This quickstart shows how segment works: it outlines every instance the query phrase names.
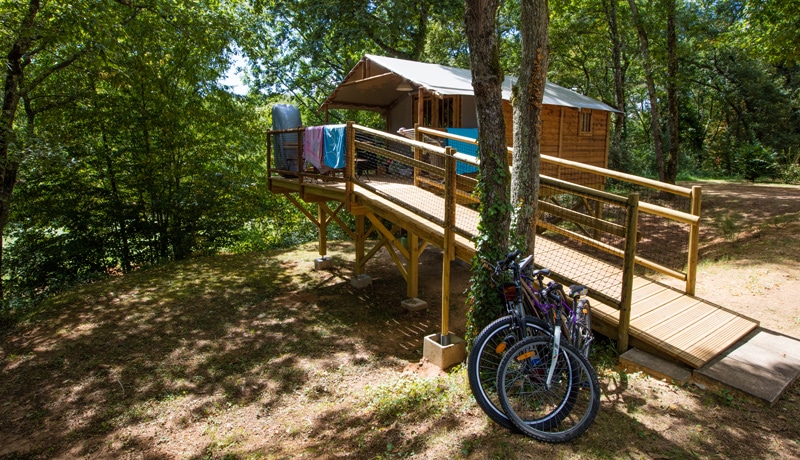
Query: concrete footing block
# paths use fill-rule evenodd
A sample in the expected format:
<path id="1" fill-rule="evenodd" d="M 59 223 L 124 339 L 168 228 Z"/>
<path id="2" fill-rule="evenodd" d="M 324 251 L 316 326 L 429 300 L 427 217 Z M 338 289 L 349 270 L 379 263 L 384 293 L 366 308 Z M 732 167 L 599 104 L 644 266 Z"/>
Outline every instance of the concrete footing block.
<path id="1" fill-rule="evenodd" d="M 332 259 L 328 257 L 321 257 L 314 260 L 314 266 L 315 270 L 324 270 L 328 269 L 333 268 L 334 264 Z"/>
<path id="2" fill-rule="evenodd" d="M 359 274 L 351 279 L 350 283 L 354 288 L 358 289 L 362 289 L 372 285 L 372 279 L 369 275 L 363 274 Z"/>
<path id="3" fill-rule="evenodd" d="M 466 342 L 461 338 L 449 333 L 446 337 L 446 345 L 441 345 L 441 334 L 433 334 L 425 337 L 423 347 L 423 357 L 433 364 L 444 370 L 464 361 L 466 357 Z"/>
<path id="4" fill-rule="evenodd" d="M 406 310 L 410 312 L 414 312 L 424 310 L 428 308 L 428 303 L 418 298 L 410 298 L 401 301 L 401 306 Z"/>

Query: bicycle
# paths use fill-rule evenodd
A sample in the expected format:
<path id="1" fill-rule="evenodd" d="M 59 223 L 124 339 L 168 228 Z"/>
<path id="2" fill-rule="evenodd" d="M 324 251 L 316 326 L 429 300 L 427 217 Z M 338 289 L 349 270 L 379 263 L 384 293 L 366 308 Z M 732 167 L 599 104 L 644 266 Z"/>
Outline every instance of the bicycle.
<path id="1" fill-rule="evenodd" d="M 503 353 L 509 348 L 526 337 L 550 334 L 550 328 L 546 322 L 535 316 L 529 305 L 523 298 L 523 285 L 520 266 L 527 266 L 533 258 L 529 255 L 519 264 L 515 261 L 521 252 L 517 250 L 508 254 L 494 265 L 484 261 L 485 265 L 492 268 L 492 280 L 503 303 L 505 315 L 497 319 L 483 329 L 474 340 L 467 362 L 467 369 L 469 384 L 478 405 L 493 421 L 510 430 L 516 430 L 514 423 L 504 414 L 496 390 L 497 372 Z"/>
<path id="2" fill-rule="evenodd" d="M 520 263 L 521 277 L 524 297 L 538 317 L 548 322 L 549 327 L 553 331 L 555 320 L 554 310 L 557 304 L 567 313 L 561 315 L 561 325 L 563 330 L 567 332 L 567 341 L 581 351 L 584 356 L 588 358 L 591 344 L 594 339 L 591 327 L 591 307 L 587 296 L 589 289 L 582 285 L 570 285 L 568 297 L 563 291 L 563 287 L 559 284 L 551 281 L 545 287 L 544 278 L 551 275 L 550 270 L 546 269 L 533 270 L 528 274 L 526 264 Z M 562 295 L 558 298 L 553 298 L 550 303 L 543 300 L 547 297 L 548 288 L 559 290 Z M 539 289 L 535 288 L 534 281 L 538 281 Z M 570 304 L 566 299 L 572 300 Z"/>
<path id="3" fill-rule="evenodd" d="M 584 433 L 593 422 L 599 408 L 600 396 L 599 383 L 595 372 L 583 351 L 568 343 L 561 343 L 564 311 L 569 309 L 562 285 L 551 282 L 539 292 L 542 306 L 554 306 L 546 309 L 552 316 L 552 334 L 548 337 L 528 337 L 518 342 L 505 353 L 498 367 L 495 387 L 505 415 L 524 434 L 545 442 L 566 442 Z M 580 296 L 586 292 L 583 286 L 575 286 L 569 290 L 574 306 L 578 306 Z M 575 310 L 569 310 L 574 317 Z"/>

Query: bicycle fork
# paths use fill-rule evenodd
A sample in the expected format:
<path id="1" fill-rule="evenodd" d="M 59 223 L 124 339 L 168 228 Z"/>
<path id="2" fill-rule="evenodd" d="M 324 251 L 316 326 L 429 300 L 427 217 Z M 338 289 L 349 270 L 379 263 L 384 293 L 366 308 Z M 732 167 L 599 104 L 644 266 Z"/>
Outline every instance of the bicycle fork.
<path id="1" fill-rule="evenodd" d="M 551 363 L 548 371 L 547 378 L 545 383 L 548 390 L 550 389 L 552 381 L 555 371 L 557 361 L 560 350 L 561 330 L 561 326 L 557 323 L 553 331 L 553 348 L 552 352 Z"/>

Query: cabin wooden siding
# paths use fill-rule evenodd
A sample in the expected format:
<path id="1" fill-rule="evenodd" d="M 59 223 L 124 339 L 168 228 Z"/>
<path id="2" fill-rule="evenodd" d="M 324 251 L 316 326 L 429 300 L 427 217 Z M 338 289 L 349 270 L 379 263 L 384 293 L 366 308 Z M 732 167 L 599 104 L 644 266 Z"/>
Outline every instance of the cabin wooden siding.
<path id="1" fill-rule="evenodd" d="M 542 120 L 541 153 L 598 167 L 607 168 L 608 162 L 609 128 L 610 112 L 599 110 L 584 109 L 580 110 L 576 108 L 548 105 L 544 105 L 542 113 Z M 600 178 L 577 178 L 565 171 L 560 171 L 558 166 L 542 163 L 541 168 L 541 174 L 566 180 L 597 188 L 599 184 L 593 184 Z M 508 146 L 513 146 L 513 121 L 512 108 L 510 102 L 504 101 L 503 112 L 506 125 L 506 137 Z M 580 122 L 582 113 L 591 112 L 591 131 L 587 133 L 580 133 Z"/>
<path id="2" fill-rule="evenodd" d="M 608 168 L 608 158 L 610 118 L 610 112 L 602 110 L 582 109 L 563 106 L 543 105 L 542 122 L 541 154 L 574 161 L 593 166 Z M 604 182 L 602 177 L 592 174 L 580 173 L 574 170 L 542 162 L 540 172 L 541 174 L 601 190 Z M 413 112 L 416 107 L 410 96 L 385 113 L 390 132 L 395 132 L 402 127 L 413 126 L 415 120 L 420 115 Z M 477 120 L 474 97 L 468 96 L 456 96 L 459 100 L 461 122 L 459 127 L 477 127 Z M 513 111 L 510 102 L 504 100 L 503 107 L 507 145 L 513 147 Z M 591 113 L 591 128 L 589 132 L 582 133 L 580 129 L 582 114 Z M 446 128 L 441 126 L 427 126 L 432 128 L 441 129 Z"/>

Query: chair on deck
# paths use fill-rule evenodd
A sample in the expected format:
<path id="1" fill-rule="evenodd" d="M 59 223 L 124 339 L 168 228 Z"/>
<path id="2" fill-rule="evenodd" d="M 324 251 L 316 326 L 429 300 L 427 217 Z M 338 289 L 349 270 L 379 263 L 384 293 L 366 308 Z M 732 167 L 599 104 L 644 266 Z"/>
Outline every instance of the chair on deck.
<path id="1" fill-rule="evenodd" d="M 359 179 L 363 175 L 367 181 L 368 179 L 368 172 L 373 171 L 377 175 L 378 165 L 377 156 L 373 153 L 365 151 L 357 151 L 355 162 L 356 175 Z"/>

